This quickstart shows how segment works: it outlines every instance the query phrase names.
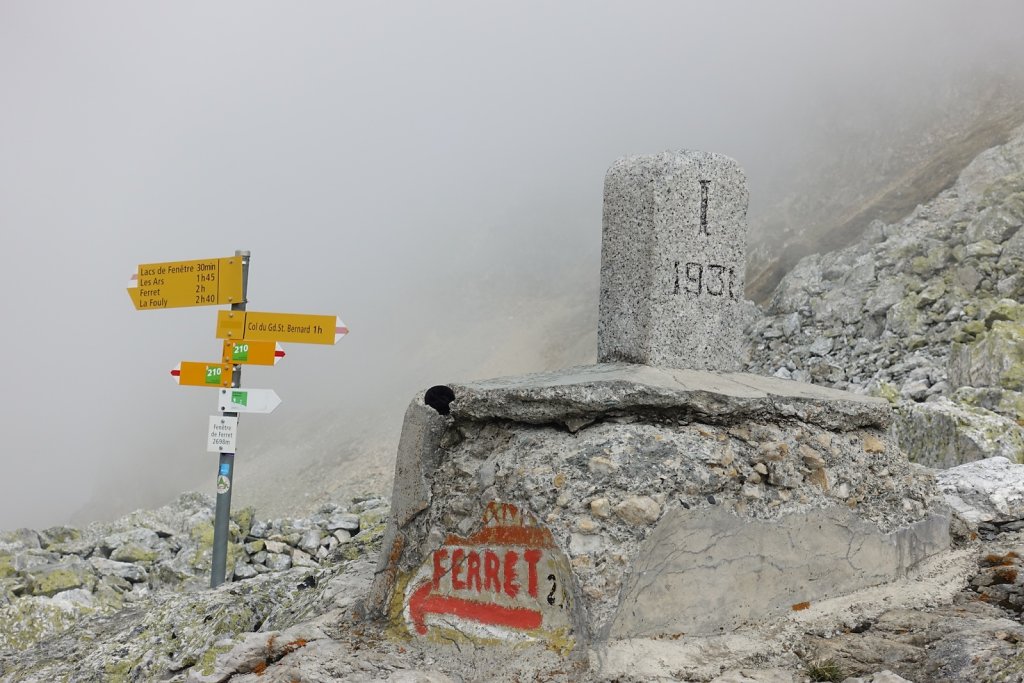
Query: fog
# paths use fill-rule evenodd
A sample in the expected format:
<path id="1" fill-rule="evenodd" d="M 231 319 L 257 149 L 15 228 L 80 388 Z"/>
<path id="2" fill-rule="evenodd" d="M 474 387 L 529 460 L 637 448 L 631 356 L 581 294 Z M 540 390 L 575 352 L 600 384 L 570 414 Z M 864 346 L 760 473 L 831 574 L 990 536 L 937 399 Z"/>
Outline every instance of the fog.
<path id="1" fill-rule="evenodd" d="M 596 320 L 603 173 L 617 156 L 688 147 L 730 154 L 746 169 L 751 190 L 750 219 L 788 191 L 809 162 L 825 155 L 836 112 L 906 112 L 965 81 L 1022 68 L 1024 6 L 1016 2 L 714 2 L 306 2 L 10 2 L 0 3 L 0 357 L 3 367 L 0 529 L 66 523 L 85 509 L 97 517 L 163 503 L 188 488 L 213 492 L 216 457 L 205 450 L 207 418 L 215 412 L 215 391 L 175 386 L 168 372 L 180 360 L 216 360 L 216 306 L 136 312 L 123 288 L 139 263 L 231 256 L 237 248 L 251 251 L 250 310 L 339 314 L 353 331 L 335 347 L 286 344 L 287 357 L 275 368 L 246 368 L 243 385 L 274 388 L 285 402 L 270 416 L 242 416 L 235 489 L 243 489 L 247 453 L 254 452 L 279 480 L 331 471 L 324 488 L 339 488 L 332 459 L 386 469 L 405 405 L 417 390 L 434 383 L 525 371 L 585 355 L 589 331 L 559 322 Z"/>

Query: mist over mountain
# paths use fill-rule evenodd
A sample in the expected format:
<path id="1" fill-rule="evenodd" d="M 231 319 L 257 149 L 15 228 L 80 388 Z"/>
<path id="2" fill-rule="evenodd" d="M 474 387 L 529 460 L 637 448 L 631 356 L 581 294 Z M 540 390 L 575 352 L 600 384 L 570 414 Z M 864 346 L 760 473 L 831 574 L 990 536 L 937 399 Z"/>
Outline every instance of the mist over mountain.
<path id="1" fill-rule="evenodd" d="M 875 220 L 850 246 L 800 259 L 744 334 L 749 374 L 721 374 L 614 363 L 455 386 L 459 406 L 446 416 L 417 401 L 406 415 L 395 496 L 358 495 L 345 505 L 329 502 L 356 486 L 372 491 L 389 477 L 387 439 L 377 424 L 338 424 L 325 415 L 309 432 L 301 422 L 277 437 L 293 444 L 288 463 L 274 461 L 281 452 L 255 452 L 245 461 L 249 495 L 261 508 L 237 506 L 229 527 L 227 583 L 206 591 L 213 535 L 213 499 L 191 492 L 158 509 L 140 510 L 109 524 L 0 531 L 0 674 L 25 679 L 212 681 L 235 677 L 341 680 L 489 679 L 617 680 L 637 669 L 649 680 L 800 681 L 824 677 L 849 681 L 1015 680 L 1024 652 L 1022 557 L 1024 537 L 1024 354 L 1024 124 L 962 168 L 952 184 L 894 223 Z M 671 558 L 690 551 L 662 531 L 682 516 L 707 529 L 708 518 L 732 526 L 711 545 L 696 531 L 697 571 L 722 575 L 690 600 L 708 605 L 705 620 L 739 608 L 744 621 L 702 632 L 591 641 L 585 646 L 604 655 L 575 659 L 550 645 L 504 650 L 491 629 L 476 647 L 414 635 L 504 612 L 469 611 L 465 605 L 492 605 L 479 585 L 480 553 L 497 573 L 500 543 L 526 528 L 567 546 L 579 590 L 570 604 L 584 602 L 590 620 L 616 613 L 605 605 L 629 605 L 631 615 L 689 614 L 677 602 L 693 583 L 657 584 L 657 576 L 688 571 Z M 523 347 L 544 350 L 515 362 L 565 364 L 593 347 L 589 333 L 551 347 L 514 332 L 519 315 L 545 313 L 539 327 L 564 331 L 579 316 L 542 295 L 500 321 L 510 346 L 476 350 L 480 367 L 510 363 L 510 352 Z M 789 595 L 775 611 L 752 616 L 744 591 L 816 591 L 819 580 L 793 580 L 798 570 L 851 576 L 847 567 L 864 567 L 868 584 L 792 605 Z M 525 501 L 546 523 L 502 526 L 455 514 L 482 499 Z M 405 545 L 421 553 L 441 540 L 389 595 L 376 590 Z M 449 570 L 454 591 L 485 596 L 474 601 L 428 593 L 444 580 L 450 546 L 453 558 L 468 552 L 465 568 Z M 647 535 L 637 557 L 659 556 L 637 579 L 622 551 L 635 536 Z M 845 518 L 836 544 L 805 552 L 808 541 L 832 534 L 829 519 Z M 742 560 L 716 567 L 713 555 L 734 542 Z M 360 456 L 347 461 L 330 455 L 335 442 L 346 439 Z M 517 550 L 504 553 L 506 585 L 513 585 Z M 441 535 L 444 525 L 479 529 L 474 536 Z M 652 660 L 644 655 L 651 642 L 671 642 Z M 912 556 L 904 573 L 878 568 Z M 517 506 L 491 502 L 484 509 L 497 516 Z M 545 604 L 558 614 L 553 574 Z M 371 601 L 383 599 L 389 612 L 375 618 Z M 288 508 L 316 507 L 299 519 L 283 513 Z M 789 569 L 764 571 L 761 558 Z M 863 551 L 881 536 L 881 552 Z M 633 409 L 647 406 L 654 424 Z"/>
<path id="2" fill-rule="evenodd" d="M 184 489 L 212 492 L 215 466 L 203 440 L 214 399 L 202 390 L 174 387 L 167 373 L 178 361 L 215 358 L 214 308 L 134 312 L 122 288 L 138 263 L 229 255 L 239 248 L 253 252 L 250 309 L 339 314 L 353 331 L 335 348 L 290 347 L 282 365 L 245 371 L 243 385 L 274 388 L 285 401 L 272 416 L 244 417 L 240 428 L 237 500 L 265 509 L 297 509 L 360 489 L 386 489 L 402 412 L 413 393 L 432 384 L 582 363 L 594 356 L 603 172 L 619 156 L 677 147 L 730 154 L 745 168 L 751 189 L 752 264 L 781 276 L 796 255 L 819 247 L 814 236 L 861 225 L 862 206 L 891 207 L 890 221 L 968 161 L 969 152 L 997 142 L 1019 108 L 1022 49 L 1016 29 L 1024 12 L 1016 3 L 859 3 L 855 6 L 648 3 L 596 7 L 588 3 L 358 7 L 323 3 L 295 11 L 268 3 L 184 4 L 161 7 L 104 1 L 82 5 L 7 4 L 0 22 L 0 143 L 0 213 L 5 239 L 0 255 L 0 304 L 8 325 L 0 349 L 7 362 L 3 418 L 5 494 L 0 500 L 0 528 L 100 519 L 171 500 Z M 912 174 L 938 158 L 941 172 Z M 963 149 L 945 161 L 950 141 Z"/>
<path id="3" fill-rule="evenodd" d="M 0 521 L 0 676 L 23 680 L 452 680 L 820 680 L 1017 680 L 1024 660 L 1024 121 L 1024 5 L 1015 2 L 691 3 L 340 4 L 184 3 L 157 6 L 105 0 L 88 4 L 7 3 L 0 11 L 0 307 L 4 322 Z M 472 385 L 472 380 L 593 364 L 596 358 L 603 174 L 618 156 L 692 148 L 729 154 L 746 172 L 750 190 L 747 295 L 752 301 L 740 376 L 622 365 Z M 216 359 L 215 307 L 136 312 L 122 290 L 138 263 L 230 255 L 250 250 L 249 310 L 339 314 L 352 332 L 335 347 L 289 344 L 279 366 L 244 368 L 242 387 L 272 387 L 285 401 L 272 415 L 241 415 L 224 583 L 211 591 L 216 456 L 204 450 L 214 391 L 176 386 L 167 371 L 180 361 Z M 502 650 L 495 634 L 524 615 L 534 608 L 582 615 L 540 648 L 522 650 L 545 611 Z M 428 386 L 451 383 L 463 394 L 450 415 L 412 407 L 395 498 L 389 496 L 406 405 Z M 696 631 L 677 619 L 703 610 L 726 625 Z M 445 629 L 485 616 L 466 641 Z M 615 634 L 613 612 L 637 621 Z M 508 533 L 531 529 L 535 549 Z"/>
<path id="4" fill-rule="evenodd" d="M 598 272 L 579 267 L 523 280 L 510 291 L 481 291 L 463 310 L 471 319 L 452 321 L 450 336 L 437 333 L 411 340 L 406 352 L 414 367 L 415 385 L 397 383 L 388 395 L 368 396 L 368 405 L 351 408 L 354 419 L 324 411 L 283 427 L 276 435 L 290 446 L 259 444 L 251 455 L 256 469 L 247 473 L 246 489 L 239 489 L 240 499 L 272 514 L 309 514 L 321 503 L 343 501 L 356 494 L 389 492 L 401 416 L 413 393 L 435 384 L 561 368 L 593 362 L 596 356 L 596 311 Z M 933 109 L 915 111 L 916 126 L 880 127 L 868 137 L 849 135 L 833 140 L 828 153 L 808 160 L 822 171 L 793 179 L 794 186 L 808 193 L 791 193 L 751 219 L 754 226 L 751 251 L 758 255 L 751 265 L 796 263 L 795 255 L 839 240 L 855 242 L 872 221 L 891 216 L 894 224 L 950 185 L 979 152 L 1007 141 L 1015 124 L 1024 123 L 1024 91 L 1010 88 L 1020 82 L 980 80 L 935 95 L 928 101 Z M 555 289 L 540 285 L 553 276 L 565 280 Z M 748 286 L 748 297 L 758 297 L 760 282 L 755 280 Z M 784 225 L 769 222 L 778 215 L 788 215 L 791 223 Z M 843 216 L 842 230 L 837 230 L 835 216 Z M 836 159 L 847 159 L 847 167 L 840 166 Z M 598 229 L 592 238 L 599 243 Z"/>

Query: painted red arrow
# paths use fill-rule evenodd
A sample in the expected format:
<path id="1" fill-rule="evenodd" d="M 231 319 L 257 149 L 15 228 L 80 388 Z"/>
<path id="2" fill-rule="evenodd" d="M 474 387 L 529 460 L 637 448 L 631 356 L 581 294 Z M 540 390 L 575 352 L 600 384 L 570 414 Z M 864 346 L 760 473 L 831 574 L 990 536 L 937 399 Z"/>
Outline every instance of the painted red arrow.
<path id="1" fill-rule="evenodd" d="M 428 581 L 415 589 L 409 601 L 410 614 L 417 632 L 424 636 L 428 630 L 424 619 L 428 613 L 446 614 L 479 622 L 484 624 L 528 630 L 540 627 L 542 623 L 542 614 L 538 611 L 525 608 L 507 607 L 490 603 L 484 603 L 452 597 L 430 594 L 432 583 Z"/>
<path id="2" fill-rule="evenodd" d="M 281 358 L 285 357 L 286 353 L 283 349 L 276 349 L 274 354 L 276 358 Z"/>

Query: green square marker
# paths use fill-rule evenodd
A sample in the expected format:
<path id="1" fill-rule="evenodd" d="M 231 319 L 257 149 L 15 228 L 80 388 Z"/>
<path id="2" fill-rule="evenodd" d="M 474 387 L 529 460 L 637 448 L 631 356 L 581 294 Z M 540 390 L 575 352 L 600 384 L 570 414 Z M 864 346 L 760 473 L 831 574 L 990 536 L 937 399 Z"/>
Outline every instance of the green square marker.
<path id="1" fill-rule="evenodd" d="M 213 384 L 220 385 L 222 377 L 222 367 L 219 365 L 207 365 L 206 367 L 205 384 Z"/>
<path id="2" fill-rule="evenodd" d="M 247 362 L 249 358 L 249 344 L 245 343 L 235 343 L 232 348 L 232 361 L 237 362 Z"/>
<path id="3" fill-rule="evenodd" d="M 247 392 L 243 391 L 233 391 L 231 397 L 231 402 L 235 405 L 247 406 Z"/>

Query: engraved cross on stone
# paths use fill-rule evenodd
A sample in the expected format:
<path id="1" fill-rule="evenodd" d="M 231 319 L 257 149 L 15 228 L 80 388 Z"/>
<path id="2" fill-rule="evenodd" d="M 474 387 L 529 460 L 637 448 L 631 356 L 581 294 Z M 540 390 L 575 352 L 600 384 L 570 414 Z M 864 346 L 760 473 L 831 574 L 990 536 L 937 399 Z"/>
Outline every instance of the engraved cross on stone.
<path id="1" fill-rule="evenodd" d="M 748 194 L 744 172 L 734 160 L 720 154 L 689 151 L 619 158 L 608 170 L 605 181 L 598 342 L 598 362 L 624 361 L 664 367 L 725 371 L 739 371 L 742 328 L 741 306 L 743 302 Z"/>

